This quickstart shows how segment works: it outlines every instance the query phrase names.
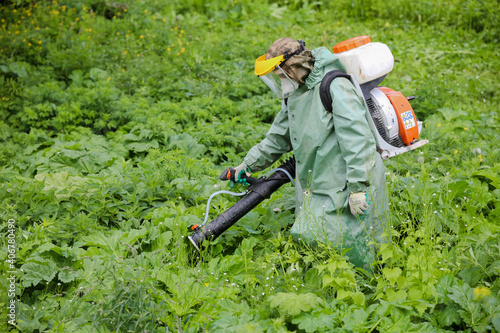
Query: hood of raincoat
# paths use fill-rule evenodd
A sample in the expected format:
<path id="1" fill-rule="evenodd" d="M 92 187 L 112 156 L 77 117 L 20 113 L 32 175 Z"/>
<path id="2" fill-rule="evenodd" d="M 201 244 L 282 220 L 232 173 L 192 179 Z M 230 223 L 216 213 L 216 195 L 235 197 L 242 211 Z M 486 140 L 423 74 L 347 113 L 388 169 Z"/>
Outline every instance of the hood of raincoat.
<path id="1" fill-rule="evenodd" d="M 320 83 L 325 74 L 333 70 L 339 70 L 346 71 L 345 67 L 336 55 L 332 53 L 325 47 L 320 47 L 313 50 L 312 51 L 315 61 L 314 66 L 312 70 L 307 78 L 305 82 L 306 85 L 309 90 L 313 88 Z"/>

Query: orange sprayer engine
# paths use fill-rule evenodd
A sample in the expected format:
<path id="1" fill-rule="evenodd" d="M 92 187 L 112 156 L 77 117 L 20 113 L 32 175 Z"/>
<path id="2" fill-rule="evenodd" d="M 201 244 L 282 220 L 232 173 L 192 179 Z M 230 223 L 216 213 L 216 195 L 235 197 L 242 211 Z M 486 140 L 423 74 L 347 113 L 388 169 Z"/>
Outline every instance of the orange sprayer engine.
<path id="1" fill-rule="evenodd" d="M 408 151 L 418 148 L 428 143 L 428 140 L 420 140 L 419 135 L 423 125 L 417 118 L 409 101 L 414 97 L 405 97 L 401 92 L 385 87 L 378 86 L 389 72 L 393 69 L 394 59 L 392 53 L 385 44 L 371 42 L 370 36 L 358 36 L 339 43 L 332 48 L 334 52 L 346 68 L 346 72 L 350 75 L 356 87 L 363 95 L 367 104 L 374 125 L 377 130 L 376 134 L 383 159 L 387 159 Z"/>

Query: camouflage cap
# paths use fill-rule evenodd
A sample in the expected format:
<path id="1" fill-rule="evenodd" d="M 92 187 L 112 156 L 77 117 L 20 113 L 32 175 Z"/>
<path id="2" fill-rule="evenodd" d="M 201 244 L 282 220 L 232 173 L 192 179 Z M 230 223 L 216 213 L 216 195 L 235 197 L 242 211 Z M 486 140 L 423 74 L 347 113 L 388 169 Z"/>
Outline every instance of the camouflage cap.
<path id="1" fill-rule="evenodd" d="M 306 48 L 298 41 L 291 38 L 284 37 L 275 41 L 269 49 L 266 55 L 266 60 L 288 53 L 291 54 L 302 48 L 305 50 L 293 56 L 282 64 L 281 68 L 293 79 L 301 84 L 305 82 L 314 65 L 314 58 L 310 50 Z"/>

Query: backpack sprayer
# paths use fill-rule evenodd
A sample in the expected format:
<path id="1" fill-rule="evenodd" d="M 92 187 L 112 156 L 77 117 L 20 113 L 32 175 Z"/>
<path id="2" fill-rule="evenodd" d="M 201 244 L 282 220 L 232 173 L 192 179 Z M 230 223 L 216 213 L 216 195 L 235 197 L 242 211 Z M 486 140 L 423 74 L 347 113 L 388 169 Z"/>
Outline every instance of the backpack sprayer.
<path id="1" fill-rule="evenodd" d="M 376 130 L 376 135 L 378 143 L 377 150 L 384 160 L 415 149 L 427 144 L 429 140 L 419 140 L 422 124 L 417 118 L 409 102 L 415 97 L 405 97 L 402 93 L 386 87 L 378 86 L 389 72 L 393 69 L 394 59 L 390 50 L 385 44 L 372 42 L 369 36 L 360 36 L 341 42 L 333 47 L 333 51 L 345 66 L 347 74 L 339 71 L 332 71 L 325 75 L 320 87 L 320 97 L 327 111 L 331 105 L 331 97 L 329 91 L 330 83 L 337 77 L 348 77 L 364 98 Z M 250 185 L 246 192 L 240 193 L 221 191 L 212 194 L 208 201 L 204 222 L 201 226 L 195 225 L 191 228 L 194 232 L 188 238 L 199 252 L 204 239 L 215 239 L 261 202 L 283 185 L 293 181 L 295 173 L 295 158 L 292 157 L 282 165 L 265 176 L 258 179 L 242 175 Z M 210 223 L 206 225 L 211 199 L 218 193 L 225 193 L 244 197 Z M 236 175 L 233 169 L 227 169 L 220 176 L 221 180 L 235 180 Z"/>
<path id="2" fill-rule="evenodd" d="M 394 58 L 389 48 L 385 44 L 371 41 L 370 36 L 359 36 L 344 41 L 334 46 L 333 51 L 345 66 L 347 74 L 350 74 L 351 80 L 356 87 L 363 95 L 368 107 L 374 125 L 377 130 L 376 134 L 379 145 L 377 149 L 384 160 L 415 149 L 427 144 L 429 140 L 419 140 L 422 124 L 417 118 L 409 102 L 416 97 L 405 97 L 402 93 L 386 87 L 378 86 L 393 68 Z"/>

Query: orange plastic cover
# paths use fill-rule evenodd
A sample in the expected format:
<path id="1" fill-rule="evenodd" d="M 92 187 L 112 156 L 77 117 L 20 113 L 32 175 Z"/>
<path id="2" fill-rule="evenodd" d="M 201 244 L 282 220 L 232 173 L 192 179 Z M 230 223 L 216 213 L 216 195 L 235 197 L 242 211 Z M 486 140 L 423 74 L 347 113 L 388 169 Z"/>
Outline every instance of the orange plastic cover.
<path id="1" fill-rule="evenodd" d="M 385 87 L 378 87 L 389 99 L 396 112 L 398 120 L 399 128 L 399 132 L 405 145 L 409 145 L 419 137 L 417 119 L 411 105 L 405 96 L 401 92 Z"/>
<path id="2" fill-rule="evenodd" d="M 366 36 L 360 36 L 348 39 L 337 44 L 333 47 L 333 52 L 335 53 L 339 53 L 353 49 L 359 47 L 368 43 L 372 41 L 370 37 L 365 35 Z"/>

